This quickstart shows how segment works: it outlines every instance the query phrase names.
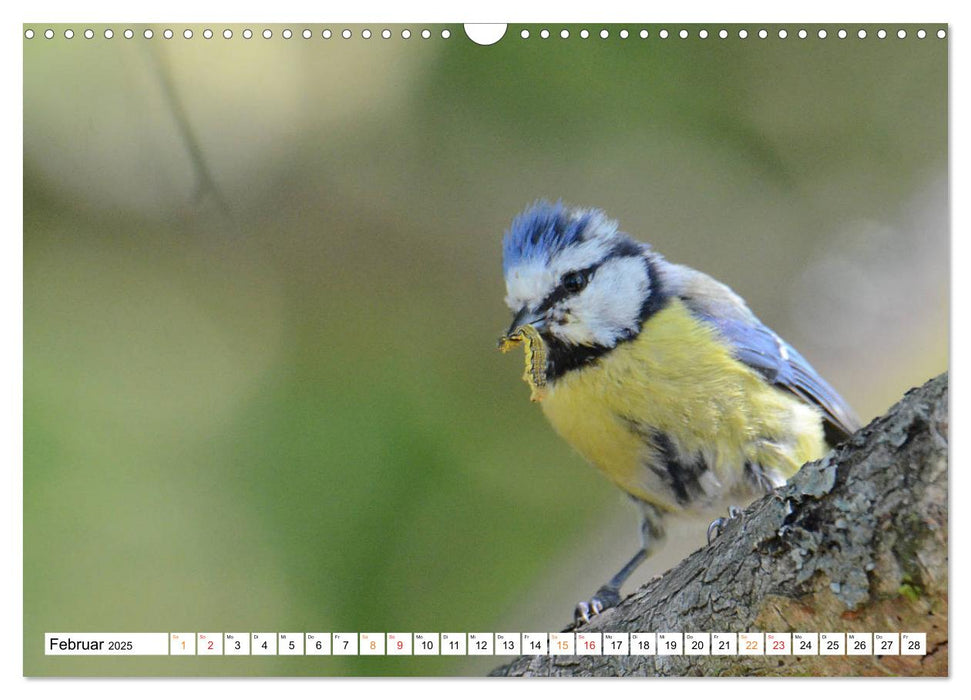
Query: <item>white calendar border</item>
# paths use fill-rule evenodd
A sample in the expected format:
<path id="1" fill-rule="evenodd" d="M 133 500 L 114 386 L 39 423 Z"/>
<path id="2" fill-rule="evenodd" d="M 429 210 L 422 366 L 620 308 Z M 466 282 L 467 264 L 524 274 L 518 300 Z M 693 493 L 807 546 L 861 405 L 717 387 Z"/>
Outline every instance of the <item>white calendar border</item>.
<path id="1" fill-rule="evenodd" d="M 743 5 L 706 0 L 651 6 L 649 18 L 643 8 L 612 7 L 606 2 L 583 6 L 583 18 L 564 17 L 562 3 L 547 2 L 530 6 L 508 0 L 498 0 L 488 5 L 461 8 L 462 19 L 486 21 L 567 20 L 604 21 L 635 18 L 650 22 L 749 21 L 783 22 L 862 21 L 869 19 L 843 1 L 819 0 L 812 4 L 781 4 L 760 0 Z M 6 488 L 7 537 L 2 538 L 4 558 L 18 569 L 16 575 L 9 577 L 3 628 L 13 631 L 6 636 L 1 656 L 3 688 L 23 698 L 62 698 L 81 686 L 105 699 L 138 696 L 140 700 L 171 699 L 173 685 L 153 679 L 39 679 L 28 683 L 23 677 L 23 570 L 22 489 Z M 4 239 L 4 319 L 15 337 L 3 351 L 4 385 L 18 387 L 3 405 L 4 438 L 16 485 L 22 485 L 22 406 L 22 334 L 19 319 L 22 308 L 22 259 L 14 236 Z M 196 2 L 172 0 L 165 4 L 169 14 L 185 20 L 210 20 L 214 15 L 231 22 L 255 17 L 276 22 L 320 16 L 319 3 L 234 3 L 215 8 Z M 158 18 L 159 11 L 150 4 L 139 5 L 93 0 L 80 4 L 49 0 L 24 17 L 21 4 L 4 11 L 18 14 L 17 21 L 72 18 L 98 21 L 110 16 L 144 23 Z M 408 21 L 420 16 L 436 22 L 455 18 L 456 6 L 434 1 L 432 11 L 416 9 L 416 3 L 394 4 L 387 0 L 328 7 L 326 19 L 336 21 Z M 247 679 L 183 679 L 176 689 L 200 695 L 225 686 L 241 698 L 288 692 L 301 684 L 309 690 L 318 679 L 263 679 L 255 686 Z M 919 3 L 888 0 L 880 6 L 880 18 L 889 22 L 915 22 L 933 18 L 954 19 L 953 3 L 929 0 Z M 488 680 L 476 683 L 447 678 L 431 680 L 408 680 L 409 688 L 432 695 L 494 698 L 495 687 Z M 952 136 L 951 191 L 967 185 L 968 142 L 957 130 Z M 967 372 L 951 376 L 953 420 L 957 434 L 967 425 Z M 584 684 L 559 684 L 556 692 L 566 698 L 586 698 L 598 685 L 609 693 L 609 680 L 586 679 Z M 11 232 L 22 227 L 22 199 L 15 186 L 2 196 Z M 0 47 L 6 52 L 4 64 L 16 83 L 23 78 L 21 46 L 8 38 Z M 795 679 L 787 681 L 787 700 L 818 700 L 819 685 Z M 4 160 L 11 182 L 17 182 L 20 165 L 17 154 L 22 154 L 22 127 L 7 125 L 5 132 L 21 139 Z M 387 692 L 389 679 L 328 680 L 337 686 L 347 682 L 346 690 Z M 958 123 L 956 112 L 968 117 L 967 89 L 951 78 L 952 126 Z M 967 50 L 956 41 L 952 49 L 952 75 L 971 75 Z M 967 202 L 952 196 L 952 232 L 968 229 Z M 882 697 L 913 697 L 919 678 L 908 682 L 881 686 Z M 952 347 L 967 347 L 967 322 L 952 309 Z M 967 243 L 952 235 L 952 267 L 957 271 L 969 262 Z M 967 628 L 967 605 L 948 612 L 952 638 Z M 507 699 L 535 695 L 535 686 L 505 683 L 502 690 Z M 953 580 L 968 580 L 967 557 L 954 557 L 948 571 Z M 858 679 L 834 679 L 826 683 L 826 691 L 860 691 Z M 765 690 L 765 680 L 732 679 L 734 692 Z M 953 470 L 950 475 L 953 493 L 967 493 L 966 470 Z M 952 277 L 953 297 L 967 299 L 968 280 L 959 275 Z M 963 508 L 950 512 L 949 527 L 966 532 Z M 964 440 L 952 446 L 953 463 L 967 462 Z M 23 118 L 19 110 L 12 110 L 3 118 L 15 123 Z M 935 692 L 945 698 L 951 688 L 935 681 Z"/>

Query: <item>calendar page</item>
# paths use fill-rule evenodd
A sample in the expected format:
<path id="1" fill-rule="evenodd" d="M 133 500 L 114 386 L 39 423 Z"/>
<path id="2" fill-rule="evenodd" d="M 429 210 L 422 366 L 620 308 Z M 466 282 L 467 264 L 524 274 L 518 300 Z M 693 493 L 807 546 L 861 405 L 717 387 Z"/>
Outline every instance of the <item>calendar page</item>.
<path id="1" fill-rule="evenodd" d="M 947 385 L 949 330 L 948 26 L 944 24 L 648 22 L 488 24 L 286 22 L 137 23 L 23 23 L 23 674 L 32 677 L 318 676 L 907 676 L 948 674 Z"/>

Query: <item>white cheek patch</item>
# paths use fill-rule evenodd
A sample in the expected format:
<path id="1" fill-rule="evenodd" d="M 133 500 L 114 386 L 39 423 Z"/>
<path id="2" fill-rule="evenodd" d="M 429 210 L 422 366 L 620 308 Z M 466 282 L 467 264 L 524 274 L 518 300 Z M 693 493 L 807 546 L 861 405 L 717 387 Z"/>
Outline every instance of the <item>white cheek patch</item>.
<path id="1" fill-rule="evenodd" d="M 621 338 L 637 328 L 640 321 L 641 308 L 651 292 L 650 282 L 643 258 L 621 257 L 607 261 L 596 271 L 589 285 L 578 295 L 562 303 L 561 308 L 569 310 L 567 323 L 557 328 L 557 335 L 574 344 L 612 346 Z"/>

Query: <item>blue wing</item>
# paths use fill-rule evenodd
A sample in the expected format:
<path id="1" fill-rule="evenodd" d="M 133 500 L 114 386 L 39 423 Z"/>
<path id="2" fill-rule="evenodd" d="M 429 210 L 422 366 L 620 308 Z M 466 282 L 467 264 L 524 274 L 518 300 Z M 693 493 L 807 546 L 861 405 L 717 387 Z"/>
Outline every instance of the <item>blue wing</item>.
<path id="1" fill-rule="evenodd" d="M 861 427 L 859 421 L 850 407 L 835 390 L 831 387 L 795 349 L 753 316 L 744 319 L 734 318 L 717 318 L 695 310 L 696 316 L 713 325 L 733 347 L 735 356 L 742 362 L 757 371 L 768 381 L 792 393 L 804 401 L 819 408 L 823 412 L 825 436 L 828 442 L 834 445 L 848 437 Z"/>

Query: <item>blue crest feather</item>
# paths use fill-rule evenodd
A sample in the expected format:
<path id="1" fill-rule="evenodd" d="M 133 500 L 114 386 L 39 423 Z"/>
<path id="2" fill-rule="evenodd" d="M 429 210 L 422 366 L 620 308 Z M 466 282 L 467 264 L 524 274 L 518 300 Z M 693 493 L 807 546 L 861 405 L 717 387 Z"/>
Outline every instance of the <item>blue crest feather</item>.
<path id="1" fill-rule="evenodd" d="M 554 204 L 544 200 L 538 200 L 526 209 L 514 219 L 503 240 L 503 272 L 507 273 L 511 268 L 523 262 L 534 261 L 548 262 L 554 254 L 581 240 L 583 232 L 596 215 L 596 211 L 591 210 L 577 212 L 566 207 L 561 200 Z"/>

